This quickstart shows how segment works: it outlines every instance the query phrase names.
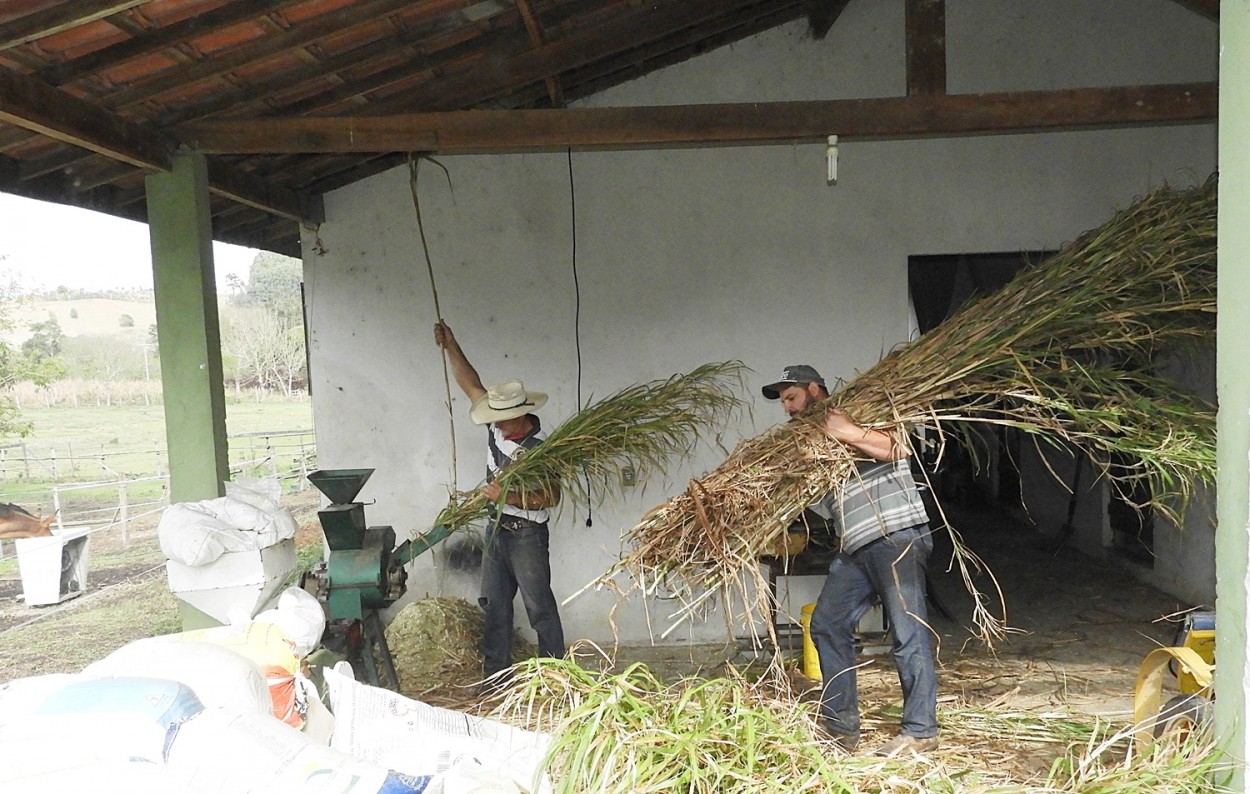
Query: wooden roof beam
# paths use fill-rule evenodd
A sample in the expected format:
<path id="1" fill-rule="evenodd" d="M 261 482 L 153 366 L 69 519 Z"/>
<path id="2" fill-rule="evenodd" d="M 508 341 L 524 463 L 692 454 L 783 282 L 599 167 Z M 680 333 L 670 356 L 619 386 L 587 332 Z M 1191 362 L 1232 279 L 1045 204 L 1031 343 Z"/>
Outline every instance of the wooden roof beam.
<path id="1" fill-rule="evenodd" d="M 167 171 L 171 169 L 174 155 L 181 146 L 180 142 L 167 134 L 150 131 L 116 115 L 40 82 L 0 68 L 0 120 L 65 143 L 71 144 L 140 168 Z M 210 188 L 216 193 L 287 218 L 315 223 L 324 219 L 319 196 L 306 196 L 267 183 L 247 173 L 210 164 Z"/>
<path id="2" fill-rule="evenodd" d="M 182 89 L 191 84 L 224 75 L 245 65 L 250 65 L 374 21 L 379 18 L 417 5 L 422 19 L 434 18 L 469 4 L 472 0 L 427 0 L 421 4 L 410 0 L 365 0 L 342 9 L 326 13 L 305 21 L 290 29 L 241 44 L 213 54 L 196 63 L 163 70 L 133 83 L 103 98 L 102 102 L 113 108 L 125 108 L 174 89 Z"/>
<path id="3" fill-rule="evenodd" d="M 385 152 L 486 153 L 559 150 L 568 147 L 595 149 L 822 141 L 834 130 L 843 141 L 1004 133 L 1213 121 L 1217 117 L 1218 89 L 1214 82 L 1048 91 L 794 102 L 494 111 L 474 110 L 388 116 L 210 120 L 188 124 L 178 130 L 184 139 L 203 152 L 215 154 L 377 153 Z"/>
<path id="4" fill-rule="evenodd" d="M 533 47 L 542 47 L 545 43 L 545 36 L 539 21 L 528 0 L 515 0 L 519 12 Z M 565 103 L 558 75 L 549 75 L 544 77 L 552 107 L 563 107 Z"/>
<path id="5" fill-rule="evenodd" d="M 1212 20 L 1219 21 L 1219 16 L 1220 0 L 1173 0 L 1178 4 L 1192 11 Z"/>
<path id="6" fill-rule="evenodd" d="M 905 0 L 906 75 L 906 92 L 908 96 L 923 95 L 944 95 L 946 90 L 945 0 Z"/>
<path id="7" fill-rule="evenodd" d="M 653 8 L 645 6 L 640 10 L 520 53 L 502 62 L 490 72 L 480 69 L 443 79 L 433 80 L 405 92 L 397 101 L 408 107 L 436 110 L 449 110 L 465 107 L 471 100 L 497 96 L 610 56 L 631 50 L 673 34 L 683 29 L 710 23 L 745 7 L 783 5 L 794 0 L 682 0 Z M 377 102 L 367 112 L 373 115 L 394 113 L 393 102 Z"/>
<path id="8" fill-rule="evenodd" d="M 143 4 L 149 0 L 77 0 L 55 4 L 46 9 L 3 23 L 4 37 L 0 39 L 0 50 L 6 50 L 98 20 Z"/>
<path id="9" fill-rule="evenodd" d="M 849 3 L 849 0 L 811 0 L 807 12 L 809 29 L 814 39 L 823 40 Z"/>
<path id="10" fill-rule="evenodd" d="M 60 85 L 179 44 L 189 39 L 210 34 L 267 14 L 283 6 L 292 4 L 296 0 L 249 0 L 249 2 L 231 4 L 146 33 L 38 72 L 39 79 L 51 85 Z"/>

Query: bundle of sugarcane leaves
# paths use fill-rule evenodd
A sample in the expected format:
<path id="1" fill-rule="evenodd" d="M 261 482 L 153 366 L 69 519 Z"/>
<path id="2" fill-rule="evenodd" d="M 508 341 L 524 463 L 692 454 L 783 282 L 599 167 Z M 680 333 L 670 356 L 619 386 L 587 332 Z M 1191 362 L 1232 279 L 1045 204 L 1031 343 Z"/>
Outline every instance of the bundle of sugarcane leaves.
<path id="1" fill-rule="evenodd" d="M 496 479 L 506 493 L 530 493 L 559 484 L 563 502 L 587 505 L 619 490 L 623 467 L 655 474 L 663 474 L 672 463 L 689 455 L 704 437 L 715 434 L 744 403 L 741 397 L 743 364 L 737 361 L 705 364 L 685 374 L 627 387 L 583 409 L 552 431 L 543 443 L 529 450 L 501 470 Z M 489 501 L 477 490 L 456 493 L 436 521 L 454 531 L 495 516 L 503 505 Z"/>
<path id="2" fill-rule="evenodd" d="M 1157 189 L 1098 228 L 1086 232 L 1043 263 L 1023 271 L 1000 291 L 969 304 L 929 333 L 890 354 L 835 393 L 812 413 L 741 443 L 724 463 L 625 532 L 630 551 L 609 577 L 624 572 L 640 590 L 684 593 L 680 619 L 714 595 L 759 575 L 758 560 L 806 507 L 855 476 L 855 453 L 822 433 L 824 408 L 838 405 L 859 425 L 891 431 L 900 439 L 920 427 L 939 442 L 970 439 L 974 427 L 988 423 L 1019 428 L 1038 440 L 1078 448 L 1126 495 L 1139 483 L 1149 484 L 1150 506 L 1177 521 L 1197 482 L 1213 483 L 1215 470 L 1214 408 L 1156 373 L 1160 364 L 1194 353 L 1214 338 L 1216 296 L 1216 182 L 1214 177 L 1190 190 Z M 954 532 L 959 567 L 976 603 L 973 619 L 988 642 L 1006 630 L 1005 614 L 993 615 L 971 579 L 984 567 Z"/>

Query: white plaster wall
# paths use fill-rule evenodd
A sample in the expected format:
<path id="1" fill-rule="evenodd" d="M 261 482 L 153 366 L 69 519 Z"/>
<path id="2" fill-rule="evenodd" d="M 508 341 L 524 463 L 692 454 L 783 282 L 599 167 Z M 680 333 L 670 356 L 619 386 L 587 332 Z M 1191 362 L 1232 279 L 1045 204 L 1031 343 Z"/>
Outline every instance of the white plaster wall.
<path id="1" fill-rule="evenodd" d="M 840 184 L 825 186 L 823 144 L 573 153 L 578 291 L 573 276 L 569 163 L 565 154 L 442 157 L 453 183 L 429 163 L 421 168 L 421 202 L 442 311 L 487 384 L 514 376 L 552 396 L 540 415 L 551 428 L 579 405 L 575 313 L 580 309 L 582 400 L 714 361 L 740 359 L 753 369 L 746 386 L 752 409 L 720 439 L 726 448 L 782 419 L 780 408 L 760 398 L 758 388 L 788 363 L 811 362 L 829 378 L 852 378 L 908 336 L 907 255 L 1056 248 L 1163 180 L 1185 185 L 1200 180 L 1214 168 L 1214 127 L 1197 125 L 1131 130 L 842 144 Z M 313 392 L 322 467 L 377 467 L 363 493 L 370 524 L 391 524 L 402 532 L 426 529 L 446 500 L 452 458 L 441 359 L 430 337 L 435 311 L 404 168 L 399 168 L 326 196 L 327 221 L 304 241 Z M 1216 27 L 1168 1 L 948 1 L 948 51 L 951 92 L 1215 79 Z M 590 106 L 899 95 L 903 89 L 902 3 L 854 0 L 825 41 L 812 41 L 797 22 L 598 95 Z M 723 459 L 723 451 L 705 447 L 696 458 L 610 504 L 596 505 L 591 529 L 580 510 L 565 509 L 553 522 L 554 587 L 559 598 L 579 590 L 619 558 L 621 529 Z M 613 619 L 621 640 L 640 641 L 666 628 L 667 603 L 630 600 L 609 617 L 614 598 L 591 591 L 562 608 L 569 637 L 611 640 Z M 475 486 L 484 472 L 484 431 L 469 424 L 465 398 L 453 394 L 459 487 Z M 409 593 L 475 596 L 475 577 L 430 567 L 438 555 L 418 562 Z M 670 639 L 722 639 L 725 623 L 716 617 L 676 632 Z"/>

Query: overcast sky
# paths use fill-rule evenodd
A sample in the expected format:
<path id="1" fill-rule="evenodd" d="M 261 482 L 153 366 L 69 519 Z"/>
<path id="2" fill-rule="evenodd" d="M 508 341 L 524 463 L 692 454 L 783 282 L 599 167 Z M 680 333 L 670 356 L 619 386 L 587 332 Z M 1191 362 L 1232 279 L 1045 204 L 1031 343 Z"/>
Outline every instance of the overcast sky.
<path id="1" fill-rule="evenodd" d="M 24 286 L 54 288 L 62 285 L 72 289 L 152 288 L 152 269 L 148 227 L 143 224 L 92 211 L 0 193 L 0 274 L 7 271 L 17 274 Z M 233 245 L 214 243 L 214 264 L 219 291 L 226 291 L 226 277 L 233 272 L 246 282 L 249 269 L 257 250 Z"/>

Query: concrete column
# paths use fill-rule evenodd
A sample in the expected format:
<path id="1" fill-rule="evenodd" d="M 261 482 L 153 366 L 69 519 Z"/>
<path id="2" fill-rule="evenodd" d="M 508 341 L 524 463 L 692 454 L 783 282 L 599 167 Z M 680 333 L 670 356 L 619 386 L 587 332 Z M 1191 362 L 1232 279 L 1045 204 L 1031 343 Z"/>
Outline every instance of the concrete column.
<path id="1" fill-rule="evenodd" d="M 1250 612 L 1250 527 L 1250 362 L 1244 353 L 1250 332 L 1250 232 L 1250 82 L 1244 78 L 1250 71 L 1250 5 L 1243 1 L 1225 0 L 1220 4 L 1219 174 L 1217 368 L 1218 419 L 1217 572 L 1217 612 L 1216 729 L 1221 745 L 1235 761 L 1250 759 L 1250 741 L 1246 725 L 1250 724 L 1250 677 L 1246 673 L 1250 652 L 1247 633 L 1247 617 Z M 1246 770 L 1238 768 L 1230 782 L 1233 790 L 1247 792 Z"/>
<path id="2" fill-rule="evenodd" d="M 206 159 L 197 153 L 176 156 L 173 172 L 152 174 L 145 180 L 154 273 L 155 296 L 170 473 L 171 501 L 198 501 L 223 495 L 223 481 L 229 477 L 219 325 L 213 258 Z"/>

